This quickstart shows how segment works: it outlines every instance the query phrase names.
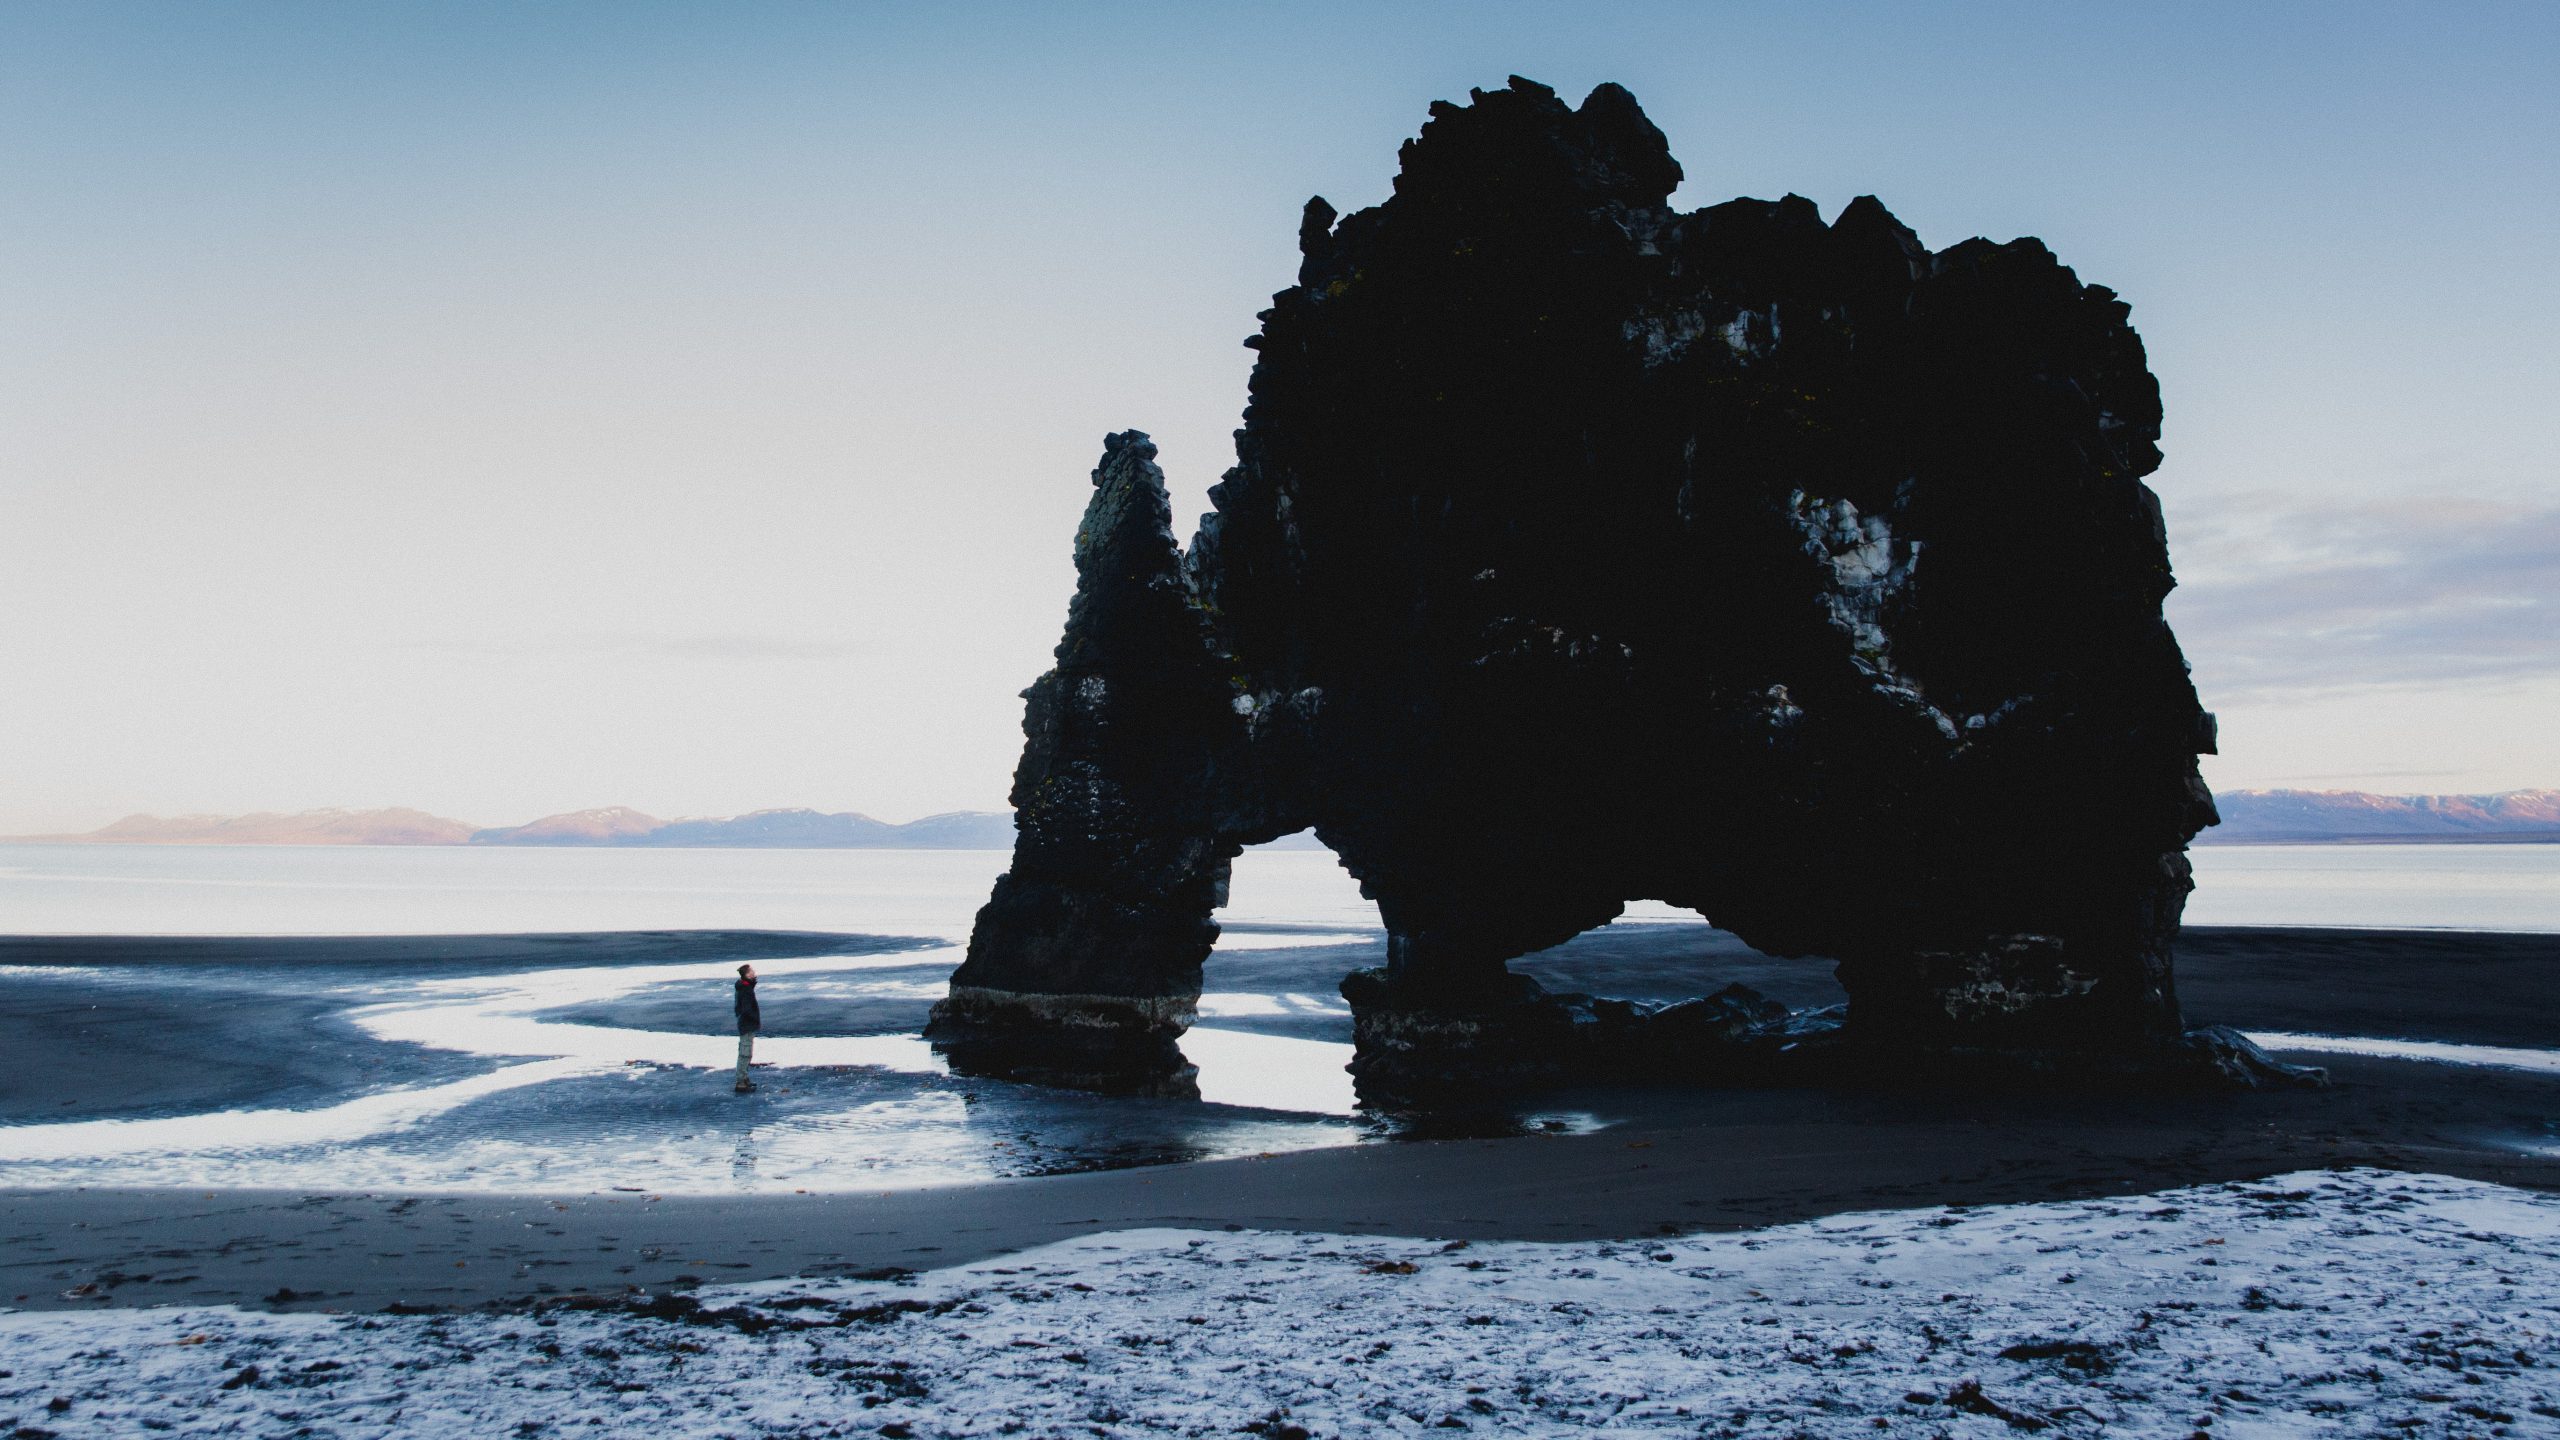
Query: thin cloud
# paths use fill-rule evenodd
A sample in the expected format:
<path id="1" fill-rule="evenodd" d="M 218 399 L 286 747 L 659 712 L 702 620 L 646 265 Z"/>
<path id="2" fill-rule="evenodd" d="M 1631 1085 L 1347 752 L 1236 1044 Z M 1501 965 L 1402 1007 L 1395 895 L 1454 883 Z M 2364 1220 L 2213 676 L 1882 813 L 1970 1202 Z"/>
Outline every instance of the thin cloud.
<path id="1" fill-rule="evenodd" d="M 2288 497 L 2231 503 L 2182 522 L 2172 540 L 2182 579 L 2170 612 L 2209 703 L 2380 686 L 2510 681 L 2560 675 L 2560 505 L 2465 498 L 2387 501 L 2322 507 Z"/>

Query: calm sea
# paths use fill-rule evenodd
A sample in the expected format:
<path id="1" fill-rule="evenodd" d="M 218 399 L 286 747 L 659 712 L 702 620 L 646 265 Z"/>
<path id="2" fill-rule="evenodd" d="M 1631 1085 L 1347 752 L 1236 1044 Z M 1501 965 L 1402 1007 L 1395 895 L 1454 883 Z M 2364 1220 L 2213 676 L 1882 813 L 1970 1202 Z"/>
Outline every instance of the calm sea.
<path id="1" fill-rule="evenodd" d="M 0 845 L 0 934 L 427 934 L 690 928 L 789 929 L 961 938 L 1008 856 L 999 851 L 578 849 L 435 847 L 165 847 Z M 2186 917 L 2198 924 L 2435 928 L 2560 932 L 2560 846 L 2542 845 L 2205 846 L 2192 853 L 2199 883 Z M 1237 861 L 1227 921 L 1375 927 L 1376 911 L 1323 851 L 1253 851 Z M 1630 919 L 1688 918 L 1661 905 L 1638 904 Z"/>

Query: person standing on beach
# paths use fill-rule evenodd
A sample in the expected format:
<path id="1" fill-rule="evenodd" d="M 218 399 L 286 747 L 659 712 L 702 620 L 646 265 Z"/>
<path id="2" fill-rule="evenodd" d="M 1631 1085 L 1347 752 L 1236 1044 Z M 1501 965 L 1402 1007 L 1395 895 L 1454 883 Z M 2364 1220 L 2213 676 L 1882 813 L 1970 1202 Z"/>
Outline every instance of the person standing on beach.
<path id="1" fill-rule="evenodd" d="M 755 1036 L 760 1031 L 761 1017 L 756 992 L 756 975 L 751 964 L 741 964 L 738 968 L 739 979 L 735 982 L 733 1006 L 738 1034 L 735 1093 L 744 1094 L 757 1089 L 749 1074 Z"/>

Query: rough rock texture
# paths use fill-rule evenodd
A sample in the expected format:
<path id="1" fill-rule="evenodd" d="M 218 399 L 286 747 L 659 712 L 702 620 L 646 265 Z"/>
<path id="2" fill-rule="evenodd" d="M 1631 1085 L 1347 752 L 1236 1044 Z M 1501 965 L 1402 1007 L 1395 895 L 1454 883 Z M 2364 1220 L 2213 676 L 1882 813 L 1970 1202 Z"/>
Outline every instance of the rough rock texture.
<path id="1" fill-rule="evenodd" d="M 1842 1018 L 1837 1007 L 1796 1013 L 1738 983 L 1705 997 L 1664 1005 L 1543 991 L 1527 977 L 1513 977 L 1511 993 L 1446 1008 L 1402 1004 L 1386 971 L 1363 970 L 1346 977 L 1341 989 L 1354 1006 L 1356 1055 L 1352 1068 L 1364 1101 L 1450 1106 L 1516 1091 L 1589 1081 L 1749 1083 L 1784 1077 L 1835 1079 Z"/>
<path id="2" fill-rule="evenodd" d="M 2169 948 L 2190 882 L 2184 846 L 2215 815 L 2194 759 L 2213 739 L 2160 606 L 2172 583 L 2157 497 L 2159 396 L 2122 301 L 2079 280 L 2034 239 L 1930 249 L 1867 196 L 1827 224 L 1804 198 L 1668 209 L 1682 170 L 1627 91 L 1602 85 L 1577 109 L 1521 79 L 1466 106 L 1435 104 L 1386 204 L 1346 216 L 1309 202 L 1298 281 L 1266 310 L 1237 457 L 1187 553 L 1176 551 L 1145 437 L 1112 436 L 1077 549 L 1081 584 L 1055 669 L 1028 692 L 1019 851 L 985 911 L 935 1032 L 1021 1070 L 1166 1070 L 1215 927 L 1208 921 L 1237 848 L 1312 825 L 1377 902 L 1391 938 L 1386 972 L 1351 984 L 1367 1083 L 1539 1070 L 1581 1002 L 1538 996 L 1504 961 L 1610 921 L 1634 897 L 1689 906 L 1766 953 L 1833 958 L 1852 998 L 1845 1035 L 1868 1047 L 2120 1056 L 2165 1051 L 2181 1032 Z M 1077 1064 L 1038 1058 L 1074 1035 Z"/>
<path id="3" fill-rule="evenodd" d="M 1018 826 L 1014 862 L 975 921 L 967 957 L 934 1015 L 933 1031 L 960 1064 L 1077 1086 L 1182 1091 L 1189 1075 L 1175 1042 L 1192 1021 L 1204 962 L 1218 932 L 1209 912 L 1224 901 L 1229 860 L 1242 848 L 1212 821 L 1221 784 L 1244 783 L 1245 731 L 1210 628 L 1183 572 L 1155 447 L 1140 433 L 1109 436 L 1074 552 L 1080 581 L 1054 667 L 1025 691 L 1027 744 L 1011 794 Z"/>

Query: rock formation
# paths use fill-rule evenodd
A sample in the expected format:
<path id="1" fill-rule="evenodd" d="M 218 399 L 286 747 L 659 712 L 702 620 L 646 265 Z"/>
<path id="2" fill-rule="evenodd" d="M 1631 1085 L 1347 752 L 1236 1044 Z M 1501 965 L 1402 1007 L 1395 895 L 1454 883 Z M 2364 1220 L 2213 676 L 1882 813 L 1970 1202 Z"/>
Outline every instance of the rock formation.
<path id="1" fill-rule="evenodd" d="M 2190 881 L 2184 846 L 2215 814 L 2194 760 L 2214 736 L 2160 607 L 2173 582 L 2156 496 L 2160 399 L 2124 304 L 2029 239 L 1930 250 L 1869 196 L 1826 223 L 1802 197 L 1669 209 L 1682 170 L 1629 93 L 1604 84 L 1576 108 L 1521 79 L 1462 106 L 1436 103 L 1385 204 L 1346 216 L 1309 202 L 1298 279 L 1265 312 L 1237 456 L 1188 550 L 1177 547 L 1152 446 L 1137 432 L 1110 437 L 1076 549 L 1080 584 L 1055 667 L 1029 690 L 1015 863 L 984 910 L 933 1030 L 967 1064 L 1083 1084 L 1172 1084 L 1233 854 L 1311 825 L 1380 906 L 1389 964 L 1351 980 L 1363 1081 L 1388 1090 L 1576 1069 L 1574 1035 L 1642 1036 L 1657 1059 L 1784 1026 L 1739 996 L 1691 1017 L 1601 1014 L 1608 1003 L 1543 996 L 1504 962 L 1608 922 L 1636 897 L 1691 908 L 1769 954 L 1831 958 L 1851 996 L 1845 1039 L 1874 1051 L 2127 1057 L 2173 1050 L 2181 1032 L 2170 951 Z"/>

